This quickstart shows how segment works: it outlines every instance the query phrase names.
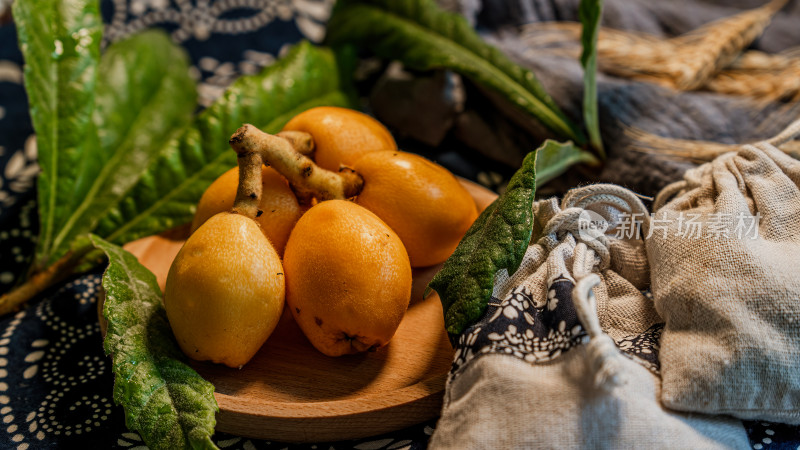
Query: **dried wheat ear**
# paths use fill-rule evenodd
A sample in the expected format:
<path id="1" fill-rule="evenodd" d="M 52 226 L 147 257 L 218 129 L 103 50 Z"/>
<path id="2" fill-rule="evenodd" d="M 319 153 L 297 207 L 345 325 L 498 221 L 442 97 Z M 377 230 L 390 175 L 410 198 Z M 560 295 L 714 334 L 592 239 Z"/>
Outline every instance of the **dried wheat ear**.
<path id="1" fill-rule="evenodd" d="M 710 161 L 725 153 L 738 150 L 742 144 L 725 144 L 717 142 L 698 140 L 691 140 L 671 138 L 655 135 L 636 128 L 627 128 L 626 133 L 632 140 L 634 149 L 638 151 L 693 161 L 700 163 Z M 800 141 L 794 140 L 782 144 L 778 146 L 780 150 L 800 160 Z"/>
<path id="2" fill-rule="evenodd" d="M 778 100 L 791 101 L 800 99 L 800 50 L 796 49 L 774 55 L 756 51 L 744 51 L 763 31 L 777 12 L 786 4 L 788 0 L 774 0 L 764 6 L 713 22 L 681 36 L 665 39 L 643 33 L 622 31 L 604 28 L 600 30 L 598 45 L 598 62 L 600 71 L 617 76 L 651 82 L 679 90 L 705 90 L 724 94 L 750 97 L 766 102 Z M 581 24 L 568 22 L 552 22 L 529 25 L 524 29 L 523 38 L 531 51 L 554 54 L 577 58 L 580 53 Z"/>

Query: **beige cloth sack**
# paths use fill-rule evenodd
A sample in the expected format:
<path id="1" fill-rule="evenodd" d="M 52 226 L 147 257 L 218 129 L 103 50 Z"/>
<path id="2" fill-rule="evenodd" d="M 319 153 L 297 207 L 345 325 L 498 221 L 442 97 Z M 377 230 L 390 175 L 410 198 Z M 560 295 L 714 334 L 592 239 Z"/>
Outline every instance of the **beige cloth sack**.
<path id="1" fill-rule="evenodd" d="M 466 330 L 459 338 L 454 366 L 448 381 L 443 412 L 429 446 L 434 449 L 605 448 L 748 448 L 748 437 L 740 421 L 728 418 L 670 412 L 659 404 L 658 345 L 662 322 L 649 299 L 621 273 L 631 272 L 638 282 L 642 277 L 630 269 L 646 270 L 646 256 L 641 238 L 615 239 L 624 217 L 639 214 L 647 228 L 646 209 L 632 192 L 614 185 L 594 185 L 571 190 L 560 204 L 554 199 L 534 204 L 535 222 L 532 240 L 519 270 L 511 276 L 501 271 L 496 280 L 492 300 L 483 318 Z M 584 226 L 593 222 L 601 223 L 598 227 Z"/>
<path id="2" fill-rule="evenodd" d="M 627 374 L 627 383 L 610 394 L 599 393 L 585 369 L 587 356 L 585 346 L 581 346 L 566 353 L 551 364 L 531 364 L 514 357 L 493 353 L 474 361 L 448 383 L 443 413 L 429 444 L 430 449 L 476 450 L 483 449 L 744 449 L 751 448 L 745 430 L 740 421 L 724 417 L 670 412 L 660 407 L 658 400 L 660 383 L 658 377 L 632 360 L 623 357 L 621 369 Z"/>
<path id="3" fill-rule="evenodd" d="M 656 198 L 650 237 L 645 240 L 651 269 L 652 290 L 656 308 L 666 322 L 661 344 L 662 400 L 667 407 L 685 411 L 730 414 L 743 419 L 757 419 L 800 424 L 800 163 L 774 147 L 791 139 L 800 129 L 800 120 L 778 137 L 769 141 L 743 147 L 687 172 L 683 180 L 667 187 Z M 687 225 L 690 218 L 695 225 L 693 230 Z"/>

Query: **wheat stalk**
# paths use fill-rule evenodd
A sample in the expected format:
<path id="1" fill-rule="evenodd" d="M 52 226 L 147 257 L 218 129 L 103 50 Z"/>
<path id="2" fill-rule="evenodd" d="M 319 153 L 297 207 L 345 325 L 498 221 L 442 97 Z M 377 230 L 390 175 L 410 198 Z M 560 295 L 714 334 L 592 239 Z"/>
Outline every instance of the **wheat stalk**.
<path id="1" fill-rule="evenodd" d="M 764 102 L 779 100 L 800 100 L 800 47 L 777 54 L 769 54 L 758 51 L 747 51 L 733 59 L 725 69 L 720 71 L 696 88 L 723 94 L 752 97 Z M 601 28 L 598 41 L 599 67 L 601 71 L 625 78 L 636 79 L 679 89 L 675 74 L 684 73 L 680 63 L 676 64 L 672 60 L 683 60 L 677 54 L 682 51 L 674 39 L 662 39 L 646 34 Z M 581 24 L 571 22 L 551 22 L 526 26 L 521 35 L 532 53 L 542 53 L 577 58 L 581 51 L 580 42 Z M 718 21 L 714 26 L 720 26 Z"/>
<path id="2" fill-rule="evenodd" d="M 755 53 L 741 59 L 739 55 L 761 34 L 776 13 L 786 4 L 788 0 L 773 0 L 764 6 L 712 22 L 683 35 L 668 39 L 662 39 L 642 33 L 634 33 L 608 29 L 600 29 L 598 45 L 598 61 L 601 71 L 626 78 L 642 79 L 672 87 L 679 90 L 695 90 L 707 85 L 710 80 L 725 67 L 739 60 L 738 64 L 745 67 L 762 65 L 769 55 Z M 537 28 L 542 33 L 537 36 L 535 29 L 526 29 L 525 38 L 529 44 L 545 44 L 551 47 L 562 35 L 565 40 L 578 41 L 580 34 L 580 23 L 564 23 Z M 578 50 L 574 47 L 563 47 L 554 51 L 572 55 Z M 772 57 L 768 65 L 779 65 L 785 62 L 782 57 Z"/>
<path id="3" fill-rule="evenodd" d="M 698 162 L 705 162 L 710 161 L 725 153 L 738 150 L 744 144 L 725 144 L 717 142 L 700 140 L 691 140 L 671 138 L 656 135 L 637 128 L 626 128 L 625 133 L 632 141 L 632 148 L 636 151 L 657 154 L 674 158 L 690 160 Z M 778 148 L 784 152 L 797 158 L 800 154 L 800 141 L 793 140 L 782 144 Z"/>
<path id="4" fill-rule="evenodd" d="M 598 68 L 603 72 L 621 77 L 648 81 L 674 87 L 670 80 L 660 75 L 654 68 L 664 64 L 654 56 L 672 54 L 674 45 L 656 37 L 642 33 L 629 32 L 605 28 L 600 28 L 598 40 Z M 529 25 L 524 28 L 521 37 L 527 45 L 529 54 L 533 56 L 544 53 L 565 57 L 578 58 L 581 52 L 580 36 L 581 32 L 581 24 L 573 22 L 549 22 Z"/>
<path id="5" fill-rule="evenodd" d="M 569 56 L 578 56 L 581 51 L 580 37 L 581 33 L 581 24 L 576 22 L 546 22 L 527 25 L 522 29 L 521 38 L 529 47 L 541 51 Z M 666 41 L 645 33 L 618 30 L 602 27 L 599 31 L 598 44 L 598 54 L 602 57 L 640 57 L 646 59 L 653 59 L 653 53 L 664 52 L 672 52 L 674 45 Z"/>
<path id="6" fill-rule="evenodd" d="M 711 77 L 736 59 L 738 55 L 758 37 L 769 24 L 773 16 L 786 4 L 788 0 L 773 0 L 764 6 L 713 22 L 684 35 L 669 40 L 674 44 L 678 58 L 669 67 L 677 87 L 682 90 L 691 90 L 703 87 Z"/>
<path id="7" fill-rule="evenodd" d="M 756 50 L 749 50 L 743 53 L 726 67 L 726 69 L 747 70 L 769 70 L 776 71 L 786 69 L 796 64 L 800 57 L 800 47 L 795 47 L 776 54 L 770 54 Z"/>
<path id="8" fill-rule="evenodd" d="M 629 78 L 641 78 L 681 90 L 694 90 L 702 87 L 723 68 L 734 61 L 743 50 L 759 36 L 770 22 L 775 13 L 783 7 L 787 0 L 774 0 L 764 6 L 713 22 L 686 34 L 674 38 L 662 40 L 647 39 L 640 35 L 621 36 L 621 32 L 605 33 L 606 37 L 612 40 L 598 48 L 600 65 L 606 72 Z"/>
<path id="9" fill-rule="evenodd" d="M 713 92 L 731 95 L 750 96 L 765 102 L 782 100 L 793 101 L 800 99 L 800 63 L 783 69 L 775 71 L 753 70 L 725 70 L 709 81 L 703 88 Z"/>

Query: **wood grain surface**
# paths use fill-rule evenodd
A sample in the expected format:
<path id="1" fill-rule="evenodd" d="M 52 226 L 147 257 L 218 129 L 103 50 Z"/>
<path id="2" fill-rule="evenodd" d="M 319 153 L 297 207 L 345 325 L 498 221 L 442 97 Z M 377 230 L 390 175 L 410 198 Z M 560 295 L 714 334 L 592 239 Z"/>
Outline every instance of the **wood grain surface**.
<path id="1" fill-rule="evenodd" d="M 217 418 L 217 430 L 248 437 L 293 442 L 318 442 L 360 438 L 396 430 L 436 417 L 440 412 L 446 379 L 453 357 L 453 350 L 444 331 L 442 307 L 436 292 L 423 300 L 422 294 L 427 284 L 441 266 L 415 270 L 410 306 L 397 332 L 388 345 L 373 352 L 334 358 L 325 356 L 312 347 L 286 311 L 276 330 L 252 360 L 240 370 L 209 363 L 194 362 L 193 367 L 216 387 L 215 395 L 220 408 Z M 170 265 L 183 243 L 186 229 L 168 234 L 148 237 L 124 246 L 156 275 L 162 292 Z M 475 184 L 462 180 L 481 211 L 496 198 L 495 194 Z"/>

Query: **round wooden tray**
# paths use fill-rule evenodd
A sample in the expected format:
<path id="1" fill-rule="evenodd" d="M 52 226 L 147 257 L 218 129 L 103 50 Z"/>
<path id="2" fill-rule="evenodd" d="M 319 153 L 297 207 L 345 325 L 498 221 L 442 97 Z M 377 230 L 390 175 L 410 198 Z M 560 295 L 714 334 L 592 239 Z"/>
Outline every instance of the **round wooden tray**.
<path id="1" fill-rule="evenodd" d="M 274 333 L 251 361 L 240 370 L 210 363 L 192 362 L 193 367 L 216 387 L 215 396 L 219 406 L 216 430 L 248 437 L 293 442 L 318 442 L 361 438 L 396 430 L 436 417 L 440 412 L 446 379 L 453 357 L 453 350 L 444 331 L 442 307 L 435 292 L 423 301 L 422 294 L 427 284 L 441 266 L 414 270 L 411 304 L 398 330 L 388 345 L 373 352 L 334 358 L 325 356 L 313 348 L 289 314 L 285 313 Z M 154 272 L 163 291 L 169 267 L 183 243 L 182 236 L 150 236 L 128 244 L 124 247 L 138 257 L 141 263 Z M 462 181 L 481 211 L 496 198 L 495 194 L 473 183 Z"/>

